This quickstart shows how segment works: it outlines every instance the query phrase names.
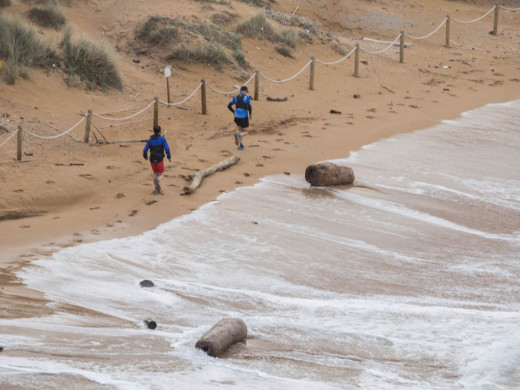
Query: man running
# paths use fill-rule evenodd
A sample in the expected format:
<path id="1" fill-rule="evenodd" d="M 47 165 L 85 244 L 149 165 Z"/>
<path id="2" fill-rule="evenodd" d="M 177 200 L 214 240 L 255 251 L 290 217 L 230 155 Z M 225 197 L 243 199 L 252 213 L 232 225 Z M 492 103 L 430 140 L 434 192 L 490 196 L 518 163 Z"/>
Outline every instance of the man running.
<path id="1" fill-rule="evenodd" d="M 249 114 L 249 119 L 252 119 L 252 111 L 251 100 L 248 94 L 248 90 L 247 86 L 242 86 L 240 89 L 240 94 L 234 97 L 231 101 L 227 106 L 230 111 L 234 113 L 234 121 L 237 126 L 237 132 L 234 136 L 235 143 L 238 147 L 239 150 L 243 150 L 244 146 L 241 140 L 247 134 L 247 130 L 245 130 L 249 127 L 248 112 Z M 235 105 L 235 109 L 233 109 L 232 105 Z"/>
<path id="2" fill-rule="evenodd" d="M 143 156 L 146 161 L 148 158 L 148 149 L 150 149 L 150 162 L 153 172 L 153 179 L 154 187 L 153 194 L 156 195 L 161 193 L 161 188 L 159 183 L 163 176 L 164 172 L 164 164 L 163 160 L 166 151 L 167 158 L 171 163 L 171 155 L 168 143 L 164 137 L 160 135 L 161 129 L 160 125 L 155 125 L 153 129 L 154 133 L 149 139 L 146 144 L 143 151 Z"/>

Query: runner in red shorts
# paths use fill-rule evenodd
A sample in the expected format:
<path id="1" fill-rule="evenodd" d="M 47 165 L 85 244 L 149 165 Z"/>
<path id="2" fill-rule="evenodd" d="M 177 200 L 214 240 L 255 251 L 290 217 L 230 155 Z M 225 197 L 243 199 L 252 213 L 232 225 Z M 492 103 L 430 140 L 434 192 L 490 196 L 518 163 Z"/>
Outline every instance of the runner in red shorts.
<path id="1" fill-rule="evenodd" d="M 156 195 L 161 193 L 161 187 L 159 183 L 163 177 L 164 171 L 164 160 L 165 152 L 168 159 L 171 163 L 171 155 L 169 146 L 165 138 L 160 135 L 161 129 L 159 125 L 153 127 L 154 133 L 147 142 L 143 152 L 143 156 L 146 161 L 148 158 L 148 150 L 150 150 L 150 162 L 153 172 L 153 179 L 154 187 L 153 194 Z"/>

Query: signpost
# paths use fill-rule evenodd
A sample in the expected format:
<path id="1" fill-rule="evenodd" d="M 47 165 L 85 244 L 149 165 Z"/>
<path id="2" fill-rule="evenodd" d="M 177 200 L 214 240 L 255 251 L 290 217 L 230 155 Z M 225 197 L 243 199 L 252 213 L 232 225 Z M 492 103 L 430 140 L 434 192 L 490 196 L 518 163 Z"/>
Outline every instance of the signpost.
<path id="1" fill-rule="evenodd" d="M 167 95 L 167 99 L 169 105 L 171 102 L 170 97 L 170 93 L 169 78 L 171 77 L 172 73 L 172 67 L 173 66 L 169 65 L 165 67 L 164 68 L 164 75 L 166 79 Z"/>

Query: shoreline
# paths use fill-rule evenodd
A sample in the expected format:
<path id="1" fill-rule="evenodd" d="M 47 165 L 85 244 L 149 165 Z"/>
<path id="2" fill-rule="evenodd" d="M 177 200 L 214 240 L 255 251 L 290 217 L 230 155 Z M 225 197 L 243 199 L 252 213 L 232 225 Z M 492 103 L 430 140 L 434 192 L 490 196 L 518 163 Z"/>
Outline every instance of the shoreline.
<path id="1" fill-rule="evenodd" d="M 0 279 L 3 285 L 0 296 L 0 301 L 7 309 L 6 318 L 35 317 L 53 313 L 47 304 L 51 303 L 40 292 L 29 288 L 19 281 L 15 274 L 18 270 L 31 265 L 32 261 L 41 256 L 49 256 L 58 251 L 70 246 L 138 235 L 156 228 L 160 225 L 190 212 L 208 203 L 216 200 L 219 194 L 205 191 L 203 195 L 188 202 L 188 206 L 160 216 L 154 213 L 154 218 L 158 218 L 155 224 L 142 219 L 136 224 L 127 224 L 123 228 L 117 229 L 106 218 L 96 219 L 74 225 L 77 232 L 72 235 L 82 239 L 71 239 L 70 234 L 64 233 L 58 238 L 53 232 L 39 232 L 36 238 L 31 238 L 29 242 L 12 247 L 7 250 L 3 249 L 3 261 L 7 257 L 9 261 L 0 263 Z M 443 118 L 433 119 L 429 125 L 416 128 L 409 128 L 371 140 L 370 142 L 359 144 L 357 148 L 352 148 L 343 156 L 332 156 L 314 160 L 314 162 L 339 158 L 346 158 L 350 153 L 379 140 L 394 136 L 398 134 L 424 130 L 434 126 L 445 120 L 455 119 L 467 112 L 491 104 L 503 104 L 520 99 L 520 94 L 501 100 L 495 100 L 469 107 L 455 115 L 450 115 Z M 270 169 L 263 175 L 253 180 L 247 180 L 247 183 L 229 183 L 229 176 L 226 181 L 226 189 L 218 192 L 225 192 L 232 191 L 242 185 L 249 186 L 259 182 L 262 177 L 284 173 L 283 170 Z M 68 214 L 78 211 L 73 207 L 69 209 L 50 213 L 46 218 L 67 218 Z M 32 223 L 43 217 L 39 216 L 20 220 Z M 305 169 L 303 165 L 301 171 L 293 173 L 302 174 Z M 226 174 L 231 177 L 232 166 Z M 201 188 L 205 187 L 203 181 Z M 291 168 L 296 168 L 291 163 Z M 210 191 L 214 191 L 213 185 Z M 195 198 L 195 195 L 187 195 Z"/>

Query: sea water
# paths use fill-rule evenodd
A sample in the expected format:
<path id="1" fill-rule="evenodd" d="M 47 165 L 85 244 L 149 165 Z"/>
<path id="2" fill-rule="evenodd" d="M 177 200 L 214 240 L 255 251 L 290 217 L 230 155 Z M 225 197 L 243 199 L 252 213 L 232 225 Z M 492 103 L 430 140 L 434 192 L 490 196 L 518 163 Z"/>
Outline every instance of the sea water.
<path id="1" fill-rule="evenodd" d="M 302 174 L 269 176 L 252 186 L 239 188 L 198 209 L 139 236 L 75 246 L 37 260 L 18 274 L 26 284 L 51 299 L 55 314 L 46 317 L 9 320 L 1 319 L 0 388 L 162 389 L 520 389 L 520 100 L 506 104 L 488 105 L 431 128 L 382 140 L 334 162 L 352 167 L 357 177 L 353 186 L 337 188 L 310 188 Z M 221 318 L 241 318 L 249 328 L 247 342 L 236 344 L 224 357 L 214 358 L 194 348 L 195 342 Z M 156 330 L 147 329 L 142 321 L 148 317 L 159 323 Z M 145 278 L 153 281 L 156 287 L 142 288 L 138 283 Z"/>

